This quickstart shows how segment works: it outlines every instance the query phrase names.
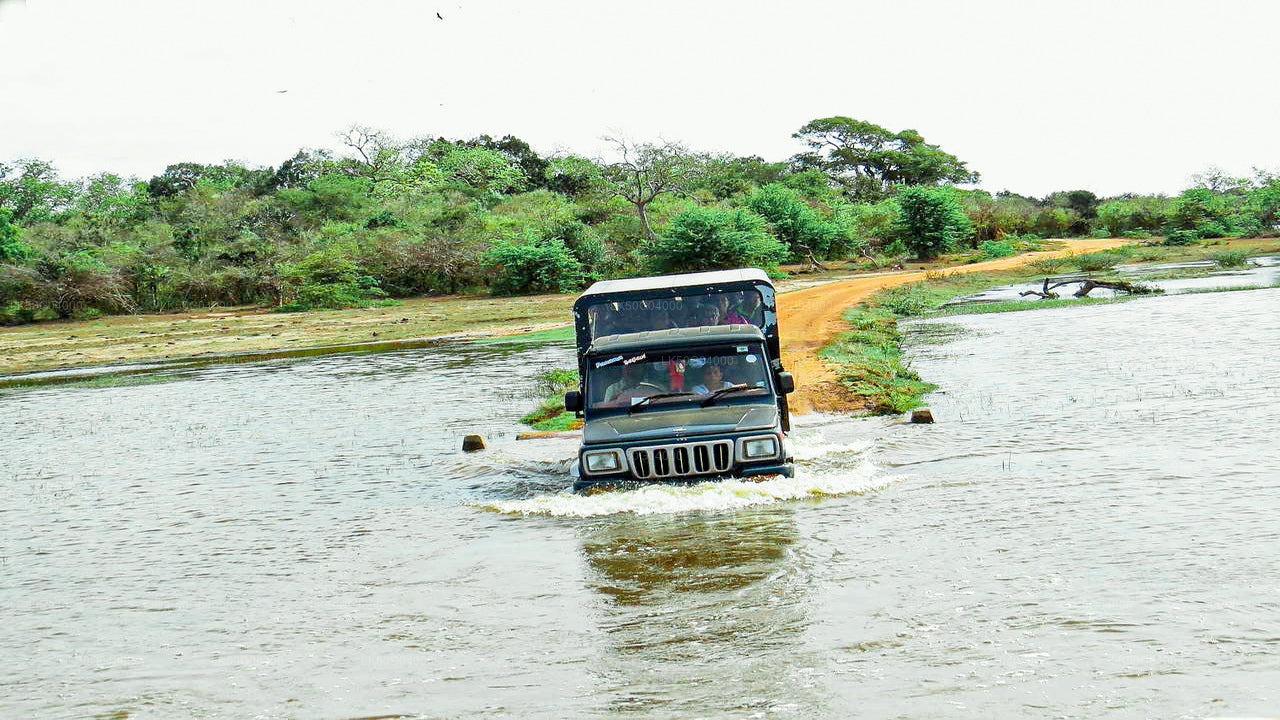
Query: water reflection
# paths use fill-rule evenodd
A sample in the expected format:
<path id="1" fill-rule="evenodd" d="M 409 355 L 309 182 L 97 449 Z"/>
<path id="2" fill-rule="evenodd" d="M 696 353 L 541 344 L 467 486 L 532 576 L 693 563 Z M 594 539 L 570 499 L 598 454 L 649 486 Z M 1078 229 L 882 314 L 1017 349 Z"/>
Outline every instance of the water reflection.
<path id="1" fill-rule="evenodd" d="M 799 536 L 791 504 L 728 512 L 654 517 L 616 516 L 589 525 L 579 533 L 589 567 L 588 583 L 606 599 L 601 625 L 609 641 L 600 672 L 610 715 L 658 711 L 664 716 L 702 715 L 708 712 L 783 712 L 785 708 L 814 708 L 814 701 L 797 701 L 797 687 L 786 680 L 800 666 L 801 640 L 808 626 L 807 571 L 792 548 Z"/>

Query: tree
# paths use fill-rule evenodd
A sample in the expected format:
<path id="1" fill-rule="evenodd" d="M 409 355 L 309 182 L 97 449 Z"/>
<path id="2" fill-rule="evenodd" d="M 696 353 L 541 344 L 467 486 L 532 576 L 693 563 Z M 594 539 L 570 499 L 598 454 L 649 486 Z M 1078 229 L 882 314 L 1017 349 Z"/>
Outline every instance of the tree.
<path id="1" fill-rule="evenodd" d="M 584 196 L 598 187 L 603 177 L 601 167 L 589 159 L 571 155 L 550 158 L 541 184 L 548 190 L 572 197 Z"/>
<path id="2" fill-rule="evenodd" d="M 12 222 L 26 225 L 53 220 L 55 215 L 67 208 L 75 195 L 75 185 L 60 181 L 56 170 L 51 163 L 37 159 L 18 160 L 14 165 L 0 163 L 0 208 L 10 209 Z"/>
<path id="3" fill-rule="evenodd" d="M 836 116 L 812 120 L 791 136 L 802 141 L 811 149 L 794 157 L 793 161 L 799 168 L 820 168 L 853 199 L 874 200 L 886 196 L 895 184 L 932 185 L 945 182 L 960 183 L 976 183 L 980 175 L 967 169 L 965 163 L 927 142 L 918 132 L 909 129 L 894 133 L 878 125 L 844 116 Z"/>
<path id="4" fill-rule="evenodd" d="M 354 155 L 348 157 L 338 164 L 341 171 L 351 175 L 366 178 L 374 185 L 393 179 L 405 164 L 405 144 L 398 142 L 389 132 L 357 124 L 353 124 L 338 134 L 341 143 L 353 151 Z"/>
<path id="5" fill-rule="evenodd" d="M 705 158 L 694 154 L 678 143 L 668 142 L 659 145 L 650 143 L 632 143 L 623 139 L 606 137 L 617 149 L 620 161 L 604 165 L 604 178 L 612 195 L 623 198 L 635 208 L 645 235 L 652 242 L 656 237 L 648 218 L 648 207 L 658 196 L 665 194 L 685 194 L 694 180 L 705 172 Z"/>
<path id="6" fill-rule="evenodd" d="M 704 172 L 696 179 L 691 189 L 708 192 L 717 200 L 724 200 L 750 192 L 757 188 L 782 181 L 787 175 L 788 166 L 786 162 L 768 163 L 758 156 L 742 157 L 727 155 L 721 155 L 707 159 Z"/>
<path id="7" fill-rule="evenodd" d="M 28 257 L 30 250 L 20 240 L 20 229 L 11 222 L 12 212 L 9 208 L 0 207 L 0 262 L 15 263 L 20 262 Z"/>
<path id="8" fill-rule="evenodd" d="M 788 256 L 787 247 L 767 232 L 764 219 L 746 209 L 730 210 L 698 207 L 680 213 L 673 217 L 665 233 L 641 246 L 641 253 L 647 258 L 651 270 L 662 273 L 699 271 L 750 266 L 774 267 Z"/>
<path id="9" fill-rule="evenodd" d="M 931 259 L 942 253 L 955 249 L 961 241 L 971 236 L 973 232 L 973 226 L 960 203 L 948 187 L 933 188 L 916 186 L 903 188 L 898 194 L 897 199 L 901 209 L 896 224 L 896 229 L 903 239 L 907 249 L 921 259 Z"/>
<path id="10" fill-rule="evenodd" d="M 761 216 L 772 226 L 775 235 L 787 244 L 795 257 L 816 260 L 818 256 L 827 257 L 839 232 L 834 225 L 823 221 L 813 209 L 803 201 L 795 191 L 778 184 L 769 184 L 753 193 L 744 200 L 744 206 Z"/>
<path id="11" fill-rule="evenodd" d="M 480 147 L 472 147 L 461 145 L 447 152 L 437 164 L 446 181 L 460 183 L 493 196 L 503 195 L 522 191 L 528 187 L 529 180 L 522 167 L 504 153 Z"/>
<path id="12" fill-rule="evenodd" d="M 534 189 L 544 187 L 544 179 L 550 166 L 549 161 L 538 155 L 527 142 L 509 134 L 496 141 L 488 135 L 482 135 L 467 142 L 468 145 L 502 153 L 516 163 L 521 169 L 525 177 Z"/>

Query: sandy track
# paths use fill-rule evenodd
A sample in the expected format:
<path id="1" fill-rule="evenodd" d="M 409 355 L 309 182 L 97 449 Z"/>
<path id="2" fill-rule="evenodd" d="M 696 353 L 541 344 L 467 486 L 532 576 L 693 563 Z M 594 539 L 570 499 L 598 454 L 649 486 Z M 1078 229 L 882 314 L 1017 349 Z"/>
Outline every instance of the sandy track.
<path id="1" fill-rule="evenodd" d="M 862 405 L 858 398 L 839 383 L 835 369 L 816 354 L 835 334 L 848 329 L 841 316 L 844 311 L 881 289 L 922 280 L 926 273 L 922 270 L 878 274 L 844 280 L 781 294 L 778 299 L 783 364 L 796 378 L 797 392 L 789 398 L 792 412 L 860 410 Z M 1064 241 L 1066 249 L 1031 253 L 961 266 L 940 269 L 947 273 L 968 273 L 1007 269 L 1022 265 L 1038 258 L 1101 250 L 1126 244 L 1122 239 L 1077 239 Z"/>

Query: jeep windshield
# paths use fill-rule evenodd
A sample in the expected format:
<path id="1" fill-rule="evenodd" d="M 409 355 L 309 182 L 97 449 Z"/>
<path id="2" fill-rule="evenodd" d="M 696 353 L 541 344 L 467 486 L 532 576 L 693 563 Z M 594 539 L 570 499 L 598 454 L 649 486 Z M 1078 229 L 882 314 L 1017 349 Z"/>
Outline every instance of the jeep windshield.
<path id="1" fill-rule="evenodd" d="M 599 410 L 616 408 L 638 411 L 663 405 L 681 403 L 702 404 L 708 400 L 724 402 L 737 397 L 757 397 L 771 391 L 767 361 L 759 342 L 724 346 L 632 351 L 594 356 L 589 359 L 586 387 L 588 409 Z M 724 393 L 719 392 L 730 388 L 740 388 Z"/>

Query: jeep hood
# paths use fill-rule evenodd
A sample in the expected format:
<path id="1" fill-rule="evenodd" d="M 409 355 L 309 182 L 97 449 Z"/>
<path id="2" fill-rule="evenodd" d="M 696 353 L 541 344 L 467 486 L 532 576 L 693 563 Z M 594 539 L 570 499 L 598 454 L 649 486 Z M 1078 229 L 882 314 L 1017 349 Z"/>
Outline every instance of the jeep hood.
<path id="1" fill-rule="evenodd" d="M 685 407 L 666 411 L 648 408 L 629 415 L 624 414 L 591 420 L 583 427 L 583 444 L 594 444 L 624 442 L 772 429 L 778 424 L 778 408 L 771 404 L 741 404 L 706 407 Z"/>

